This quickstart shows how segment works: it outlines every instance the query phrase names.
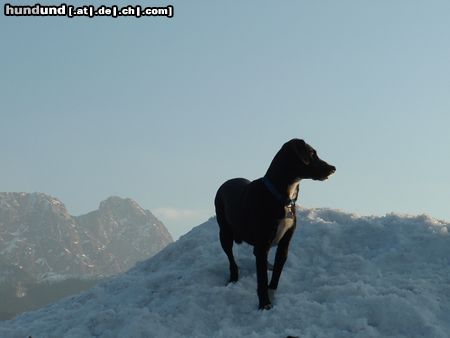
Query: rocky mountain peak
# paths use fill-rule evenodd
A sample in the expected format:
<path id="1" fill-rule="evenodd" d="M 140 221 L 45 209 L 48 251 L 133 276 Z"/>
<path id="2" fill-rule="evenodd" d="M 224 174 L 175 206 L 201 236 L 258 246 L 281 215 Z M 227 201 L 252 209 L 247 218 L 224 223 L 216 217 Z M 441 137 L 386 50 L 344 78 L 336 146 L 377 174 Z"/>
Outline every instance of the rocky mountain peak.
<path id="1" fill-rule="evenodd" d="M 38 279 L 52 275 L 83 276 L 102 276 L 116 274 L 129 268 L 137 262 L 151 256 L 173 241 L 172 238 L 163 224 L 149 211 L 142 208 L 132 199 L 113 196 L 100 203 L 99 209 L 78 217 L 71 216 L 63 203 L 56 198 L 42 193 L 0 193 L 0 257 L 7 263 L 17 266 Z"/>
<path id="2" fill-rule="evenodd" d="M 145 210 L 135 201 L 129 198 L 123 198 L 116 196 L 112 196 L 101 202 L 98 210 L 100 214 L 105 215 L 109 215 L 116 216 L 120 215 L 121 217 L 126 216 L 136 216 L 141 215 L 145 216 L 146 214 Z"/>
<path id="3" fill-rule="evenodd" d="M 64 204 L 56 198 L 42 193 L 8 192 L 0 192 L 0 223 L 7 223 L 13 221 L 17 221 L 17 218 L 35 217 L 37 216 L 42 217 L 46 214 L 55 214 L 64 218 L 70 215 L 69 214 Z"/>

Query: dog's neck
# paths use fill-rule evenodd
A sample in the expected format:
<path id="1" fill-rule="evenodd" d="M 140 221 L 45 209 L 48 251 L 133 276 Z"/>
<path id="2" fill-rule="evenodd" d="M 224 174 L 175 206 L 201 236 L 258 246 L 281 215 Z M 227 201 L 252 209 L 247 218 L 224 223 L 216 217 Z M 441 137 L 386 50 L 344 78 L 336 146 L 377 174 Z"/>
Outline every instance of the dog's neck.
<path id="1" fill-rule="evenodd" d="M 264 182 L 270 191 L 281 201 L 287 203 L 285 204 L 290 204 L 295 203 L 298 197 L 299 187 L 300 180 L 298 179 L 288 180 L 290 181 L 277 179 L 278 178 L 267 173 L 263 179 L 266 182 Z"/>
<path id="2" fill-rule="evenodd" d="M 289 166 L 285 165 L 291 160 L 287 157 L 287 153 L 286 149 L 282 148 L 275 156 L 270 165 L 265 175 L 266 178 L 270 181 L 274 188 L 278 192 L 282 195 L 282 198 L 278 198 L 281 200 L 291 201 L 295 202 L 298 196 L 299 184 L 300 180 Z"/>

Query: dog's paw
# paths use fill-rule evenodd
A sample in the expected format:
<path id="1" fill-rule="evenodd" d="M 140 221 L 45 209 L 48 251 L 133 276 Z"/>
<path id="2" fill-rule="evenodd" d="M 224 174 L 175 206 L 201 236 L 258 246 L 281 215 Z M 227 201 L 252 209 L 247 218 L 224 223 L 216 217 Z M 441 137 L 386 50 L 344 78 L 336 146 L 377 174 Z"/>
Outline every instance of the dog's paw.
<path id="1" fill-rule="evenodd" d="M 232 283 L 236 283 L 238 281 L 239 275 L 239 271 L 237 267 L 232 268 L 230 270 L 230 277 L 229 282 Z"/>
<path id="2" fill-rule="evenodd" d="M 273 307 L 272 304 L 269 299 L 265 299 L 267 300 L 261 300 L 259 303 L 259 310 L 269 310 Z"/>
<path id="3" fill-rule="evenodd" d="M 233 283 L 233 284 L 237 282 L 238 280 L 238 274 L 234 274 L 230 276 L 229 283 Z"/>
<path id="4" fill-rule="evenodd" d="M 238 280 L 236 279 L 230 279 L 227 284 L 228 285 L 232 284 L 236 284 Z"/>
<path id="5" fill-rule="evenodd" d="M 269 304 L 261 305 L 259 306 L 259 310 L 268 310 L 272 309 L 273 305 L 271 303 L 267 303 Z"/>

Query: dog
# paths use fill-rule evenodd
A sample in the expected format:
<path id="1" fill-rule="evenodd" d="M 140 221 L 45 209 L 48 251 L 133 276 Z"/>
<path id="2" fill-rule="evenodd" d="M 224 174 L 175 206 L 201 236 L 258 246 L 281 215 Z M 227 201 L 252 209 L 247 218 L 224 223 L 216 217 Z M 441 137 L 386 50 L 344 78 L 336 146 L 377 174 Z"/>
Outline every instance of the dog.
<path id="1" fill-rule="evenodd" d="M 244 178 L 231 179 L 222 184 L 216 194 L 214 201 L 217 221 L 219 226 L 219 236 L 221 245 L 228 258 L 230 275 L 229 282 L 237 282 L 239 273 L 233 254 L 233 242 L 239 243 L 246 242 L 254 247 L 253 253 L 256 259 L 257 285 L 257 292 L 260 310 L 269 310 L 272 306 L 269 296 L 269 289 L 273 290 L 277 289 L 281 273 L 287 258 L 289 245 L 296 226 L 296 214 L 295 205 L 299 191 L 299 184 L 301 179 L 325 180 L 336 171 L 335 167 L 320 159 L 314 149 L 303 140 L 293 139 L 284 144 L 273 159 L 264 177 L 251 181 Z M 268 281 L 268 252 L 272 246 L 277 246 L 270 285 Z"/>

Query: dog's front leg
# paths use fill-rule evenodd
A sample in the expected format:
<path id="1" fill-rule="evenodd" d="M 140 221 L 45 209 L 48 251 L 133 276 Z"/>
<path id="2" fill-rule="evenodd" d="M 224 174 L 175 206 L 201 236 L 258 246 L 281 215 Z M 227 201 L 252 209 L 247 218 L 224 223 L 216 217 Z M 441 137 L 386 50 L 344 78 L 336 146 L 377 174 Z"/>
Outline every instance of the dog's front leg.
<path id="1" fill-rule="evenodd" d="M 259 310 L 269 310 L 272 306 L 269 298 L 268 291 L 268 286 L 267 263 L 267 259 L 269 248 L 265 245 L 255 245 L 254 249 L 254 253 L 256 260 L 257 284 L 257 291 L 259 302 Z"/>
<path id="2" fill-rule="evenodd" d="M 287 259 L 288 253 L 289 244 L 295 229 L 295 223 L 292 228 L 288 230 L 280 241 L 277 248 L 274 265 L 271 281 L 268 288 L 275 290 L 277 289 L 279 280 L 285 263 Z"/>

